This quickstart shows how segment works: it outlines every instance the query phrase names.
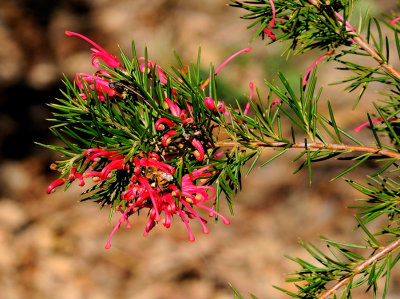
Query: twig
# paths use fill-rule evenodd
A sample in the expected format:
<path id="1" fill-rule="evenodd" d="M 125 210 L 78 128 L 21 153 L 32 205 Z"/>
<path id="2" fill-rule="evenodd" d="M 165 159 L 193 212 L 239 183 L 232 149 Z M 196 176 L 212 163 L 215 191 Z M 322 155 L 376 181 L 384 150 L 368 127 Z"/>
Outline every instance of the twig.
<path id="1" fill-rule="evenodd" d="M 390 64 L 389 64 L 382 59 L 378 52 L 362 37 L 353 31 L 347 26 L 348 30 L 353 32 L 355 36 L 351 39 L 357 44 L 365 51 L 374 59 L 390 74 L 397 79 L 400 80 L 400 72 Z M 314 5 L 315 7 L 319 8 L 320 1 L 318 0 L 308 0 L 310 4 Z"/>
<path id="2" fill-rule="evenodd" d="M 276 147 L 282 148 L 286 147 L 291 148 L 299 148 L 322 149 L 331 150 L 335 151 L 358 152 L 363 152 L 375 154 L 393 158 L 400 159 L 400 153 L 393 151 L 385 149 L 378 148 L 366 146 L 349 145 L 337 144 L 309 143 L 297 143 L 273 142 L 270 143 L 266 142 L 249 142 L 248 145 L 250 146 L 265 147 L 278 148 Z M 214 145 L 217 147 L 225 147 L 240 146 L 240 143 L 233 141 L 231 142 L 218 142 Z"/>
<path id="3" fill-rule="evenodd" d="M 320 296 L 317 298 L 321 299 L 324 299 L 331 295 L 344 285 L 346 285 L 351 278 L 360 273 L 373 263 L 378 260 L 382 258 L 399 247 L 400 245 L 400 239 L 398 239 L 387 246 L 379 252 L 377 254 L 373 255 L 358 266 L 354 269 L 352 274 L 347 276 L 330 288 L 324 293 Z"/>

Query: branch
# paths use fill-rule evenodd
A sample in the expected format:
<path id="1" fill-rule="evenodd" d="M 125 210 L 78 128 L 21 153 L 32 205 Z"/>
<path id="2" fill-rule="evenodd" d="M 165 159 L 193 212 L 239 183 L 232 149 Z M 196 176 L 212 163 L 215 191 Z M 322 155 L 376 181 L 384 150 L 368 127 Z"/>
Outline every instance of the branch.
<path id="1" fill-rule="evenodd" d="M 354 276 L 360 273 L 373 263 L 378 260 L 382 258 L 399 247 L 400 245 L 400 239 L 398 239 L 390 244 L 382 250 L 376 254 L 371 256 L 371 257 L 366 260 L 361 264 L 355 268 L 352 274 L 344 278 L 337 283 L 320 296 L 317 298 L 321 299 L 324 299 L 333 294 L 337 290 L 346 284 L 347 284 L 350 279 Z"/>
<path id="2" fill-rule="evenodd" d="M 370 153 L 398 159 L 400 159 L 400 153 L 394 151 L 372 147 L 364 146 L 350 145 L 334 144 L 312 143 L 297 143 L 273 142 L 269 143 L 265 142 L 249 142 L 248 145 L 251 146 L 260 147 L 293 148 L 300 148 L 323 149 L 335 151 L 360 152 Z M 231 147 L 240 146 L 241 144 L 237 142 L 234 141 L 230 142 L 218 142 L 214 145 L 217 147 Z"/>
<path id="3" fill-rule="evenodd" d="M 400 72 L 390 64 L 386 63 L 380 56 L 378 52 L 362 37 L 347 26 L 348 30 L 353 32 L 355 36 L 351 39 L 358 45 L 380 64 L 380 66 L 384 68 L 387 72 L 400 81 Z M 313 5 L 319 9 L 320 0 L 307 0 Z"/>

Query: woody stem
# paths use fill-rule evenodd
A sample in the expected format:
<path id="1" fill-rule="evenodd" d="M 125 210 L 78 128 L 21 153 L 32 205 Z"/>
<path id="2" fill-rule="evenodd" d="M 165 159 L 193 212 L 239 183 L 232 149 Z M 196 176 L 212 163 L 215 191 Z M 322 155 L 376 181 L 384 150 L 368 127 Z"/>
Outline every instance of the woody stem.
<path id="1" fill-rule="evenodd" d="M 399 239 L 391 243 L 390 243 L 390 244 L 374 255 L 373 255 L 367 259 L 361 264 L 356 267 L 352 272 L 353 273 L 349 275 L 344 278 L 331 287 L 324 293 L 320 296 L 317 298 L 321 299 L 324 299 L 336 292 L 337 290 L 348 283 L 351 278 L 360 273 L 370 266 L 370 265 L 379 260 L 383 258 L 391 252 L 397 249 L 400 245 L 400 239 Z"/>
<path id="2" fill-rule="evenodd" d="M 381 67 L 385 69 L 388 73 L 400 81 L 400 72 L 390 64 L 385 61 L 373 47 L 362 37 L 358 34 L 354 32 L 349 28 L 348 28 L 354 35 L 355 36 L 351 39 L 357 44 L 365 51 L 374 59 L 379 63 Z M 320 1 L 318 0 L 308 0 L 310 4 L 314 5 L 317 8 L 319 8 Z"/>
<path id="3" fill-rule="evenodd" d="M 254 147 L 259 147 L 282 148 L 300 148 L 307 149 L 305 148 L 316 149 L 322 149 L 335 151 L 356 152 L 362 152 L 375 154 L 393 158 L 400 159 L 400 153 L 393 151 L 374 147 L 353 145 L 333 144 L 325 144 L 316 142 L 312 143 L 298 143 L 276 142 L 262 142 L 259 141 L 255 142 L 249 142 L 248 145 Z M 217 147 L 237 147 L 241 145 L 240 143 L 233 141 L 229 142 L 218 142 L 214 145 Z"/>

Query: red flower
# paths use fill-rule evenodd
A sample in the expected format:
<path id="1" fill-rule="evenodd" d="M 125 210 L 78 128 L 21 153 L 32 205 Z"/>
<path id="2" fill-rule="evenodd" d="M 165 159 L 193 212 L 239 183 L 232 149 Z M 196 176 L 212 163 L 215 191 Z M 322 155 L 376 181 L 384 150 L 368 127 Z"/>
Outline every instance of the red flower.
<path id="1" fill-rule="evenodd" d="M 109 81 L 101 77 L 97 76 L 90 75 L 83 73 L 78 73 L 75 77 L 75 82 L 79 88 L 85 90 L 89 94 L 95 90 L 97 97 L 99 101 L 104 101 L 108 98 L 111 99 L 117 96 L 122 96 L 113 89 L 109 87 Z M 87 99 L 86 93 L 81 93 L 80 96 L 83 99 Z M 88 86 L 90 90 L 86 90 Z M 87 84 L 82 83 L 86 82 Z"/>
<path id="2" fill-rule="evenodd" d="M 361 129 L 371 124 L 370 123 L 369 121 L 368 121 L 353 129 L 357 133 L 361 131 Z M 380 122 L 384 122 L 384 119 L 383 118 L 380 118 L 376 119 L 372 119 L 371 122 L 374 123 Z M 400 120 L 399 118 L 389 118 L 388 120 L 389 122 L 396 121 Z"/>
<path id="3" fill-rule="evenodd" d="M 122 67 L 121 63 L 111 54 L 105 50 L 97 44 L 88 38 L 78 33 L 73 32 L 69 31 L 65 31 L 66 36 L 77 36 L 83 39 L 95 47 L 90 49 L 94 52 L 91 57 L 91 62 L 93 66 L 98 67 L 99 67 L 99 64 L 98 59 L 102 59 L 109 67 L 115 68 Z"/>
<path id="4" fill-rule="evenodd" d="M 160 66 L 156 64 L 152 61 L 151 60 L 147 60 L 147 67 L 150 72 L 150 68 L 154 68 L 156 72 L 156 75 L 159 79 L 162 84 L 166 84 L 168 76 L 166 74 L 161 68 Z M 139 57 L 138 60 L 138 62 L 142 61 L 144 62 L 139 65 L 140 72 L 141 70 L 142 74 L 145 70 L 145 57 Z"/>
<path id="5" fill-rule="evenodd" d="M 272 18 L 270 22 L 270 26 L 272 29 L 275 25 L 276 12 L 273 0 L 269 0 L 270 4 L 272 8 L 272 12 L 273 14 Z"/>
<path id="6" fill-rule="evenodd" d="M 307 69 L 302 81 L 302 85 L 305 86 L 307 83 L 307 79 L 309 75 L 309 74 L 316 65 L 318 63 L 328 57 L 328 56 L 333 54 L 333 52 L 332 51 L 328 51 L 328 52 L 317 59 L 312 63 L 308 69 Z"/>
<path id="7" fill-rule="evenodd" d="M 225 109 L 225 105 L 223 102 L 219 101 L 217 102 L 217 106 L 216 108 L 214 100 L 210 97 L 205 97 L 203 100 L 205 106 L 213 112 L 215 112 L 220 111 L 221 113 L 228 114 L 226 110 Z"/>
<path id="8" fill-rule="evenodd" d="M 62 179 L 58 179 L 52 182 L 47 188 L 46 193 L 49 194 L 55 191 L 55 188 L 64 184 L 65 183 L 65 179 L 64 179 L 60 178 Z"/>
<path id="9" fill-rule="evenodd" d="M 400 17 L 398 17 L 394 19 L 389 22 L 390 25 L 393 25 L 400 20 Z"/>
<path id="10" fill-rule="evenodd" d="M 263 32 L 268 35 L 271 39 L 275 41 L 276 40 L 276 36 L 274 35 L 270 29 L 266 28 L 264 28 Z"/>
<path id="11" fill-rule="evenodd" d="M 107 250 L 111 245 L 111 238 L 124 221 L 128 227 L 132 227 L 127 218 L 143 209 L 148 209 L 148 220 L 143 235 L 146 236 L 155 225 L 160 222 L 167 228 L 171 227 L 173 215 L 178 215 L 188 229 L 190 242 L 195 240 L 189 224 L 191 219 L 197 219 L 202 227 L 204 233 L 210 232 L 206 226 L 207 221 L 199 216 L 196 207 L 206 210 L 210 216 L 216 215 L 220 217 L 226 225 L 230 221 L 213 209 L 202 204 L 215 197 L 216 192 L 215 188 L 195 182 L 199 179 L 204 183 L 211 174 L 212 166 L 206 166 L 183 176 L 179 188 L 174 179 L 175 169 L 170 165 L 160 161 L 157 153 L 149 153 L 148 156 L 153 158 L 146 158 L 141 154 L 128 161 L 124 156 L 117 151 L 109 151 L 98 148 L 93 148 L 85 151 L 86 160 L 93 162 L 83 174 L 78 173 L 75 167 L 71 169 L 68 179 L 72 180 L 79 179 L 81 187 L 84 183 L 83 177 L 91 177 L 99 181 L 109 179 L 112 171 L 121 170 L 132 176 L 125 191 L 121 195 L 121 199 L 126 202 L 115 208 L 123 214 L 117 222 L 109 236 L 106 246 Z M 58 179 L 49 185 L 47 193 L 53 192 L 54 188 L 65 183 L 66 179 Z M 91 170 L 95 167 L 99 168 L 98 163 L 106 162 L 99 171 Z M 211 190 L 211 195 L 207 192 Z"/>
<path id="12" fill-rule="evenodd" d="M 195 240 L 195 239 L 189 224 L 189 219 L 197 219 L 202 226 L 204 234 L 210 232 L 206 226 L 206 220 L 200 217 L 194 208 L 198 207 L 210 212 L 210 216 L 217 215 L 223 220 L 224 224 L 230 224 L 229 220 L 224 217 L 213 209 L 206 206 L 201 203 L 207 201 L 215 196 L 216 192 L 214 188 L 209 186 L 196 185 L 194 181 L 199 178 L 210 176 L 212 174 L 205 172 L 213 167 L 207 166 L 182 177 L 181 184 L 181 190 L 172 182 L 167 189 L 162 190 L 157 186 L 152 187 L 148 178 L 141 173 L 136 174 L 128 188 L 122 195 L 122 199 L 130 202 L 120 218 L 110 234 L 106 245 L 106 249 L 111 248 L 111 238 L 121 225 L 125 221 L 129 227 L 128 216 L 136 213 L 143 209 L 149 209 L 149 217 L 143 235 L 147 236 L 150 231 L 157 223 L 161 221 L 161 213 L 165 214 L 162 223 L 167 229 L 171 226 L 173 214 L 178 215 L 184 223 L 188 230 L 190 242 Z M 139 163 L 143 165 L 151 164 L 159 166 L 159 170 L 167 171 L 168 169 L 173 174 L 175 170 L 169 165 L 162 162 L 151 159 L 142 158 Z M 182 206 L 176 206 L 175 197 Z M 208 195 L 207 190 L 212 190 L 212 196 Z"/>
<path id="13" fill-rule="evenodd" d="M 195 156 L 198 161 L 202 161 L 204 157 L 205 154 L 204 149 L 201 143 L 197 139 L 193 138 L 191 140 L 192 145 L 196 148 L 196 151 L 194 153 Z"/>
<path id="14" fill-rule="evenodd" d="M 229 62 L 234 58 L 240 54 L 246 52 L 250 52 L 252 49 L 252 47 L 248 47 L 239 51 L 232 55 L 218 66 L 215 70 L 214 73 L 215 75 Z M 201 90 L 204 90 L 207 85 L 209 84 L 209 79 L 211 78 L 207 78 L 203 84 L 200 87 Z"/>

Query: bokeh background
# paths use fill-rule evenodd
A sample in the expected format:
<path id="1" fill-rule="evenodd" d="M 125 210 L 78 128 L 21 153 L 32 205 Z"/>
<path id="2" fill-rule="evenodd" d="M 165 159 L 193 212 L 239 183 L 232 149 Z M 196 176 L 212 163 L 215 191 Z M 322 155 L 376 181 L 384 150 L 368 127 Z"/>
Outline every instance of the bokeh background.
<path id="1" fill-rule="evenodd" d="M 296 264 L 285 258 L 284 254 L 310 259 L 298 243 L 299 239 L 322 245 L 319 234 L 340 241 L 355 242 L 360 241 L 361 233 L 350 230 L 355 226 L 354 211 L 347 209 L 359 195 L 341 180 L 329 181 L 347 165 L 333 161 L 315 165 L 311 187 L 306 170 L 291 176 L 297 165 L 282 158 L 263 168 L 257 168 L 244 180 L 243 191 L 237 196 L 231 226 L 210 222 L 210 235 L 202 235 L 200 227 L 194 226 L 197 241 L 189 243 L 184 226 L 177 220 L 169 231 L 160 226 L 155 228 L 147 238 L 141 237 L 146 220 L 144 216 L 133 218 L 133 229 L 121 228 L 114 237 L 110 251 L 104 249 L 107 237 L 118 217 L 108 223 L 108 210 L 99 210 L 95 202 L 78 203 L 82 189 L 74 185 L 65 194 L 60 190 L 50 196 L 45 194 L 46 186 L 58 176 L 49 170 L 50 162 L 59 158 L 55 153 L 37 146 L 33 142 L 50 143 L 58 142 L 49 134 L 47 118 L 52 117 L 46 104 L 60 95 L 62 73 L 71 78 L 78 72 L 94 73 L 88 44 L 77 38 L 64 36 L 64 30 L 80 32 L 118 56 L 118 45 L 129 54 L 132 39 L 140 53 L 147 45 L 150 58 L 163 66 L 176 65 L 173 50 L 177 51 L 185 63 L 194 61 L 201 45 L 203 67 L 206 72 L 210 63 L 218 64 L 238 50 L 248 46 L 252 32 L 245 29 L 247 23 L 238 18 L 244 11 L 228 7 L 228 0 L 185 1 L 181 0 L 59 0 L 15 0 L 0 1 L 0 298 L 88 298 L 92 299 L 115 298 L 233 298 L 230 283 L 246 297 L 250 292 L 262 298 L 288 298 L 271 286 L 276 285 L 294 290 L 294 286 L 284 283 L 285 273 L 296 270 Z M 292 82 L 299 82 L 299 76 L 320 53 L 313 53 L 288 59 L 280 54 L 285 45 L 279 44 L 266 48 L 263 41 L 257 40 L 252 43 L 253 51 L 232 61 L 219 75 L 221 98 L 228 102 L 245 99 L 250 81 L 255 82 L 263 96 L 267 95 L 264 79 L 274 80 L 278 71 L 285 73 Z M 344 86 L 331 87 L 327 84 L 344 76 L 329 65 L 320 64 L 319 84 L 324 87 L 323 99 L 331 99 L 340 126 L 350 129 L 365 121 L 365 112 L 377 96 L 376 90 L 371 90 L 356 111 L 350 111 L 356 95 L 343 93 Z M 361 1 L 374 12 L 379 10 L 389 12 L 395 8 L 396 1 Z M 393 270 L 390 298 L 400 298 L 400 270 Z M 360 179 L 375 165 L 367 164 L 351 177 Z M 365 298 L 361 289 L 353 298 Z M 229 215 L 227 207 L 221 206 L 222 213 Z M 273 154 L 266 150 L 263 161 Z M 370 138 L 367 129 L 361 138 Z"/>

